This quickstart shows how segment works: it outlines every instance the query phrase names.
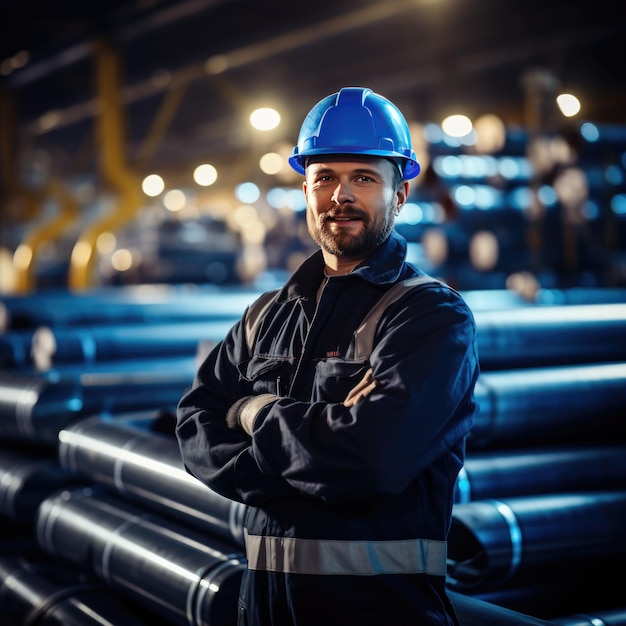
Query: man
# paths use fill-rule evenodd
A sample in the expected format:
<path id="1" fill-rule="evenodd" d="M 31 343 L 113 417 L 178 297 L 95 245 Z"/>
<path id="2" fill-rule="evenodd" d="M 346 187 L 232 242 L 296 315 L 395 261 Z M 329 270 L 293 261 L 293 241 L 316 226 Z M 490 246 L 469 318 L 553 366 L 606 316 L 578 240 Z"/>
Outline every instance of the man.
<path id="1" fill-rule="evenodd" d="M 177 436 L 187 470 L 222 495 L 247 504 L 245 526 L 248 567 L 241 584 L 238 624 L 259 626 L 446 625 L 458 623 L 445 591 L 446 547 L 455 479 L 464 459 L 464 445 L 474 414 L 473 388 L 478 374 L 474 320 L 458 293 L 435 280 L 409 290 L 384 310 L 375 331 L 371 353 L 355 354 L 353 339 L 367 313 L 396 282 L 424 274 L 406 262 L 406 243 L 393 229 L 395 217 L 407 199 L 410 179 L 419 173 L 405 119 L 393 103 L 368 89 L 346 88 L 320 101 L 305 118 L 290 164 L 304 177 L 308 229 L 321 250 L 309 257 L 266 305 L 250 338 L 252 306 L 199 368 L 193 387 L 179 402 Z"/>

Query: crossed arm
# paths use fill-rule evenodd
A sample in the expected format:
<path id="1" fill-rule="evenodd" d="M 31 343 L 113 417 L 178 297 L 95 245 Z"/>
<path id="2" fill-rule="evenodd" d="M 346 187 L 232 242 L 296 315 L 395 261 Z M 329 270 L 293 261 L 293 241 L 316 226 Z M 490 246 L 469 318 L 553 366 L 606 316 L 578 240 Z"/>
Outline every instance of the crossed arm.
<path id="1" fill-rule="evenodd" d="M 278 396 L 271 394 L 262 394 L 257 396 L 248 396 L 240 399 L 233 404 L 228 411 L 226 417 L 226 424 L 233 430 L 241 429 L 250 436 L 252 436 L 254 427 L 254 423 L 261 409 L 279 398 Z M 353 407 L 371 393 L 376 386 L 376 382 L 373 376 L 373 372 L 370 367 L 363 377 L 348 394 L 341 404 L 347 408 Z"/>

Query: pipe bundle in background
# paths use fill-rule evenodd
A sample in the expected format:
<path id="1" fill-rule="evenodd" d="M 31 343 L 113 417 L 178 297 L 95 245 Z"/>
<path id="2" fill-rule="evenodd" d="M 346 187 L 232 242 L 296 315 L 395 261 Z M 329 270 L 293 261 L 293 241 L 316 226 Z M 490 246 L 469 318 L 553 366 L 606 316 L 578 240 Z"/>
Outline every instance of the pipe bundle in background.
<path id="1" fill-rule="evenodd" d="M 100 582 L 82 580 L 80 574 L 49 560 L 37 559 L 31 560 L 15 557 L 0 556 L 0 626 L 96 626 L 104 624 L 117 624 L 125 626 L 145 626 L 147 617 L 145 609 L 132 606 L 129 601 L 116 596 Z M 166 626 L 167 622 L 161 620 L 156 613 L 149 617 L 153 626 Z"/>
<path id="2" fill-rule="evenodd" d="M 626 444 L 579 444 L 537 447 L 531 449 L 496 451 L 480 451 L 470 450 L 456 482 L 455 502 L 460 503 L 501 498 L 520 497 L 547 494 L 626 490 Z"/>
<path id="3" fill-rule="evenodd" d="M 39 543 L 46 552 L 99 577 L 110 587 L 176 624 L 195 624 L 205 626 L 227 626 L 236 622 L 238 590 L 245 564 L 242 552 L 205 535 L 102 494 L 96 496 L 89 490 L 76 489 L 61 492 L 45 500 L 40 507 L 37 522 L 37 535 Z"/>
<path id="4" fill-rule="evenodd" d="M 511 309 L 476 313 L 479 334 L 486 329 L 480 354 L 482 372 L 476 388 L 479 411 L 467 443 L 467 459 L 457 481 L 449 543 L 449 589 L 502 606 L 573 626 L 604 623 L 600 616 L 610 616 L 612 626 L 626 625 L 623 583 L 626 560 L 626 344 L 623 304 L 583 306 Z M 584 613 L 590 622 L 579 622 Z"/>
<path id="5" fill-rule="evenodd" d="M 69 473 L 84 477 L 93 483 L 111 490 L 123 498 L 140 503 L 147 508 L 205 531 L 224 541 L 243 548 L 243 523 L 244 505 L 230 500 L 214 492 L 185 471 L 176 440 L 163 434 L 118 421 L 104 421 L 98 418 L 91 418 L 79 422 L 59 433 L 59 457 L 61 466 Z"/>
<path id="6" fill-rule="evenodd" d="M 32 525 L 40 504 L 50 493 L 81 482 L 80 478 L 62 468 L 57 458 L 49 452 L 13 450 L 5 446 L 0 448 L 0 517 L 18 524 Z"/>
<path id="7" fill-rule="evenodd" d="M 206 287 L 190 289 L 173 286 L 130 286 L 123 288 L 103 288 L 79 294 L 63 290 L 52 290 L 26 295 L 3 296 L 0 302 L 0 334 L 11 330 L 32 329 L 42 326 L 61 328 L 131 324 L 153 324 L 171 322 L 197 322 L 205 320 L 237 320 L 248 305 L 261 293 L 251 290 Z"/>
<path id="8" fill-rule="evenodd" d="M 547 578 L 566 574 L 573 568 L 583 571 L 587 568 L 618 566 L 626 561 L 626 490 L 615 492 L 606 491 L 540 495 L 492 500 L 480 500 L 455 506 L 449 548 L 454 561 L 449 573 L 457 589 L 479 585 L 497 584 L 501 585 L 517 579 L 527 582 L 539 576 Z"/>
<path id="9" fill-rule="evenodd" d="M 626 303 L 610 303 L 605 304 L 534 307 L 527 307 L 495 311 L 481 310 L 474 311 L 477 327 L 477 339 L 480 362 L 483 370 L 505 369 L 552 365 L 564 365 L 608 361 L 624 361 L 624 351 L 626 347 Z"/>
<path id="10" fill-rule="evenodd" d="M 493 371 L 482 372 L 475 389 L 475 396 L 480 408 L 468 440 L 468 447 L 474 449 L 497 448 L 535 445 L 584 442 L 592 440 L 613 441 L 626 441 L 626 421 L 623 416 L 626 403 L 626 362 L 617 362 Z M 620 345 L 618 335 L 612 339 L 615 345 Z"/>
<path id="11" fill-rule="evenodd" d="M 19 442 L 32 442 L 57 447 L 59 430 L 72 423 L 91 415 L 116 415 L 135 410 L 140 411 L 153 408 L 172 409 L 193 379 L 190 372 L 180 368 L 171 370 L 103 372 L 89 373 L 76 377 L 61 377 L 57 379 L 48 379 L 47 377 L 0 372 L 0 440 Z"/>
<path id="12" fill-rule="evenodd" d="M 193 379 L 198 360 L 240 316 L 257 294 L 215 289 L 195 294 L 174 290 L 124 289 L 80 296 L 56 293 L 7 299 L 0 346 L 0 521 L 15 540 L 0 542 L 0 570 L 16 583 L 0 590 L 0 616 L 5 604 L 25 623 L 90 624 L 77 610 L 87 606 L 96 623 L 210 626 L 235 626 L 237 589 L 243 569 L 243 505 L 221 497 L 185 472 L 173 434 L 175 404 Z M 545 302 L 530 303 L 509 292 L 473 292 L 467 295 L 476 317 L 482 372 L 475 393 L 480 410 L 468 442 L 467 462 L 457 481 L 449 546 L 449 588 L 462 626 L 558 623 L 579 626 L 580 615 L 606 616 L 612 626 L 621 624 L 624 596 L 622 587 L 626 521 L 626 313 L 624 292 L 603 294 L 553 292 Z M 50 566 L 80 572 L 79 581 L 50 579 Z"/>

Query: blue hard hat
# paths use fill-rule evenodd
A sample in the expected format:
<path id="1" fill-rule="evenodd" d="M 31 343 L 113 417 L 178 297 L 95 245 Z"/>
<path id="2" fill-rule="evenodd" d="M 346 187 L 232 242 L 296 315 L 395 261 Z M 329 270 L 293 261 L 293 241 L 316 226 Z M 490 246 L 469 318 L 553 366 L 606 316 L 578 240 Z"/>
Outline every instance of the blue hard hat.
<path id="1" fill-rule="evenodd" d="M 402 172 L 403 181 L 419 175 L 420 168 L 413 150 L 408 125 L 401 111 L 389 100 L 375 93 L 371 89 L 355 87 L 346 87 L 336 93 L 324 98 L 313 107 L 302 124 L 297 143 L 289 159 L 290 166 L 299 173 L 304 175 L 307 158 L 316 155 L 366 155 L 389 158 L 397 162 Z"/>

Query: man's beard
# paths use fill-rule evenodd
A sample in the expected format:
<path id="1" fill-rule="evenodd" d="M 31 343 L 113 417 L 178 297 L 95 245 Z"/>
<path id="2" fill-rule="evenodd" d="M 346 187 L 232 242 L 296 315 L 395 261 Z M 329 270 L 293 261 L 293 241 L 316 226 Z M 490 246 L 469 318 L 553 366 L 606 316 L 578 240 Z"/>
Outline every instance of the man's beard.
<path id="1" fill-rule="evenodd" d="M 356 209 L 331 210 L 319 217 L 317 222 L 313 222 L 310 211 L 308 213 L 309 231 L 314 241 L 323 249 L 334 256 L 361 257 L 366 256 L 387 239 L 394 227 L 394 213 L 395 209 L 391 204 L 386 207 L 383 223 L 373 223 L 370 216 L 366 212 Z M 328 221 L 335 217 L 355 217 L 362 221 L 363 227 L 357 235 L 342 231 L 332 232 L 328 227 Z"/>

